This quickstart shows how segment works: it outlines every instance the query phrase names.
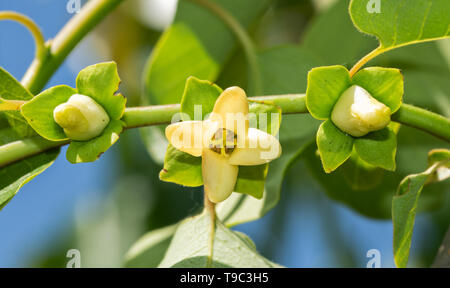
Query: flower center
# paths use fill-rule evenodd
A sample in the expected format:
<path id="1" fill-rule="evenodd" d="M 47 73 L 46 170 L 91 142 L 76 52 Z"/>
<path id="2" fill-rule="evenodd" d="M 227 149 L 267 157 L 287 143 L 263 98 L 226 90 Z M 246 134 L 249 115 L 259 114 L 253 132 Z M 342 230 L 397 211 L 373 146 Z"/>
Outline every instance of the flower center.
<path id="1" fill-rule="evenodd" d="M 209 149 L 221 155 L 225 156 L 229 156 L 234 150 L 236 146 L 237 142 L 237 135 L 233 133 L 233 131 L 224 128 L 220 128 L 214 133 L 212 137 L 209 145 Z"/>

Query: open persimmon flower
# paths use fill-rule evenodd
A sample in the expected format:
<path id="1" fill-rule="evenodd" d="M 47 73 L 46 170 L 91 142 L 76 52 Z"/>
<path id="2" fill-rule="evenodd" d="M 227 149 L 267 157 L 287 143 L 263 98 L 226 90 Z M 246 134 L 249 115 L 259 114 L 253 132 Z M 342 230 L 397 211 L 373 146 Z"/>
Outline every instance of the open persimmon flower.
<path id="1" fill-rule="evenodd" d="M 207 120 L 201 121 L 186 121 L 174 123 L 167 127 L 165 133 L 168 140 L 175 148 L 197 157 L 202 157 L 202 174 L 205 193 L 212 202 L 216 203 L 226 200 L 231 194 L 235 186 L 240 165 L 249 166 L 264 164 L 279 157 L 281 153 L 281 146 L 277 138 L 270 134 L 255 128 L 250 128 L 248 119 L 249 107 L 245 91 L 238 87 L 230 87 L 222 92 L 216 101 L 212 112 Z"/>

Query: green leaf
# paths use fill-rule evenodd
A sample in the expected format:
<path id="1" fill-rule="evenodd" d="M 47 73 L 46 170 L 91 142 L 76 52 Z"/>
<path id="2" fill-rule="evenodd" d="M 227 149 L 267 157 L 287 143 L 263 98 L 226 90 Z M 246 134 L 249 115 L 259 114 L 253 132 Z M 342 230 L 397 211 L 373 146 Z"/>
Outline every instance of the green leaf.
<path id="1" fill-rule="evenodd" d="M 203 120 L 205 115 L 211 112 L 218 97 L 219 97 L 223 90 L 219 87 L 213 83 L 207 80 L 201 80 L 195 77 L 191 76 L 186 81 L 185 89 L 183 95 L 181 102 L 181 112 L 188 115 L 190 119 L 182 119 L 185 120 Z M 201 108 L 201 114 L 199 115 L 195 115 L 195 106 Z M 195 116 L 201 116 L 201 119 L 195 119 Z"/>
<path id="2" fill-rule="evenodd" d="M 145 77 L 146 90 L 150 103 L 159 104 L 164 104 L 177 103 L 181 98 L 185 82 L 188 77 L 193 76 L 203 79 L 209 79 L 214 80 L 217 76 L 219 69 L 218 65 L 211 57 L 197 38 L 191 28 L 182 23 L 176 23 L 169 27 L 160 39 L 151 56 L 147 65 L 147 70 Z"/>
<path id="3" fill-rule="evenodd" d="M 16 195 L 20 188 L 53 164 L 59 153 L 60 149 L 56 148 L 42 153 L 32 157 L 27 158 L 4 167 L 0 168 L 0 210 L 4 208 L 9 201 Z"/>
<path id="4" fill-rule="evenodd" d="M 115 143 L 118 139 L 123 130 L 124 125 L 121 120 L 112 120 L 105 129 L 100 136 L 99 136 L 87 141 L 72 141 L 69 146 L 67 152 L 66 157 L 68 161 L 74 164 L 76 163 L 91 162 L 95 161 Z"/>
<path id="5" fill-rule="evenodd" d="M 368 34 L 376 36 L 380 42 L 380 48 L 383 50 L 393 49 L 402 46 L 427 41 L 441 39 L 449 36 L 450 34 L 448 23 L 450 23 L 450 2 L 447 0 L 438 0 L 428 1 L 418 0 L 398 1 L 380 0 L 380 13 L 374 12 L 367 8 L 369 2 L 365 0 L 352 0 L 349 9 L 350 15 L 355 26 L 361 31 Z"/>
<path id="6" fill-rule="evenodd" d="M 309 22 L 302 38 L 302 46 L 316 55 L 325 63 L 332 64 L 340 64 L 353 65 L 357 60 L 365 55 L 377 45 L 376 39 L 364 35 L 355 29 L 350 17 L 346 17 L 350 0 L 338 0 L 323 12 L 317 15 Z"/>
<path id="7" fill-rule="evenodd" d="M 179 103 L 183 92 L 185 81 L 189 76 L 215 81 L 223 65 L 231 55 L 236 45 L 235 37 L 230 29 L 219 19 L 202 6 L 187 1 L 179 1 L 177 13 L 173 24 L 166 31 L 159 41 L 147 63 L 144 75 L 145 87 L 145 92 L 151 104 L 164 104 Z M 250 0 L 246 1 L 236 0 L 217 0 L 215 2 L 230 13 L 244 26 L 249 26 L 268 6 L 269 0 Z"/>
<path id="8" fill-rule="evenodd" d="M 329 173 L 333 171 L 346 161 L 350 157 L 353 148 L 354 138 L 349 135 L 344 133 L 335 126 L 330 120 L 326 120 L 328 121 L 323 122 L 318 131 L 316 139 L 318 148 L 325 173 Z"/>
<path id="9" fill-rule="evenodd" d="M 1 67 L 0 68 L 0 97 L 4 99 L 11 100 L 28 100 L 34 97 L 33 95 L 17 81 L 14 77 Z"/>
<path id="10" fill-rule="evenodd" d="M 315 55 L 304 49 L 298 46 L 290 45 L 285 45 L 273 48 L 262 51 L 258 55 L 259 65 L 261 73 L 263 95 L 270 95 L 296 93 L 304 93 L 305 89 L 305 80 L 307 77 L 307 71 L 318 65 L 318 61 Z"/>
<path id="11" fill-rule="evenodd" d="M 406 267 L 408 261 L 411 242 L 415 219 L 416 212 L 420 195 L 424 186 L 435 173 L 438 168 L 445 168 L 447 177 L 449 177 L 450 171 L 450 156 L 440 161 L 436 162 L 424 172 L 407 176 L 400 184 L 396 195 L 392 201 L 392 218 L 394 230 L 394 238 L 393 242 L 394 250 L 394 259 L 397 267 Z M 444 180 L 447 178 L 445 177 L 440 180 Z M 436 157 L 435 155 L 430 158 Z"/>
<path id="12" fill-rule="evenodd" d="M 0 67 L 0 98 L 7 100 L 28 100 L 33 98 L 33 95 L 25 88 L 11 75 L 7 71 Z M 19 111 L 7 111 L 3 112 L 6 117 L 12 128 L 18 135 L 22 137 L 26 137 L 35 135 L 34 130 L 30 128 L 26 120 L 22 116 Z"/>
<path id="13" fill-rule="evenodd" d="M 147 233 L 135 242 L 125 255 L 125 266 L 132 268 L 156 268 L 164 257 L 167 250 L 177 229 L 178 224 L 174 224 L 169 226 L 151 231 Z"/>
<path id="14" fill-rule="evenodd" d="M 378 67 L 368 67 L 357 72 L 352 78 L 352 83 L 362 87 L 370 93 L 372 97 L 385 104 L 391 109 L 391 113 L 395 112 L 399 109 L 402 102 L 402 97 L 404 92 L 403 77 L 399 69 Z"/>
<path id="15" fill-rule="evenodd" d="M 201 268 L 208 267 L 208 258 L 212 256 L 211 267 L 223 267 L 270 268 L 281 267 L 258 254 L 253 243 L 249 242 L 249 237 L 242 238 L 242 234 L 237 234 L 224 226 L 220 221 L 216 221 L 212 255 L 210 253 L 210 217 L 206 212 L 201 215 L 184 220 L 178 227 L 167 251 L 158 267 L 191 268 Z"/>
<path id="16" fill-rule="evenodd" d="M 40 93 L 30 101 L 22 106 L 21 109 L 22 114 L 34 130 L 41 136 L 49 140 L 54 141 L 64 140 L 68 139 L 63 129 L 55 121 L 53 117 L 53 110 L 59 105 L 68 101 L 71 96 L 77 93 L 77 91 L 69 86 L 62 85 L 50 88 Z"/>
<path id="17" fill-rule="evenodd" d="M 367 135 L 355 139 L 354 146 L 356 151 L 361 158 L 368 163 L 381 168 L 392 171 L 395 171 L 396 165 L 395 159 L 397 146 L 396 134 L 391 128 L 387 127 L 381 130 L 372 132 Z"/>
<path id="18" fill-rule="evenodd" d="M 120 80 L 117 69 L 117 64 L 114 62 L 105 62 L 89 66 L 80 71 L 77 77 L 76 82 L 78 93 L 84 95 L 91 97 L 93 99 L 104 108 L 112 120 L 119 120 L 122 116 L 125 110 L 126 98 L 119 94 L 114 94 L 118 89 L 120 82 Z"/>
<path id="19" fill-rule="evenodd" d="M 201 167 L 202 157 L 195 157 L 189 154 L 176 149 L 170 143 L 167 149 L 164 162 L 164 166 L 159 175 L 160 180 L 177 184 L 190 187 L 195 187 L 203 185 L 202 174 L 202 165 Z"/>
<path id="20" fill-rule="evenodd" d="M 329 118 L 335 104 L 341 95 L 351 84 L 350 76 L 348 70 L 343 66 L 329 66 L 313 68 L 308 74 L 308 84 L 306 92 L 306 103 L 309 111 L 314 118 L 324 120 Z"/>

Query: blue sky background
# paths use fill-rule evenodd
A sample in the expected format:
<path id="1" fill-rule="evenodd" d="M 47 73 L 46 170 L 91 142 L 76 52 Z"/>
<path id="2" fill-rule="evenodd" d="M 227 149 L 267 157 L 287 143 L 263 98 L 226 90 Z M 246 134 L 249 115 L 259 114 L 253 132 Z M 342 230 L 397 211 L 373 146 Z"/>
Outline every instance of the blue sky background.
<path id="1" fill-rule="evenodd" d="M 53 166 L 26 185 L 10 203 L 0 213 L 0 267 L 27 266 L 34 257 L 58 241 L 62 235 L 70 230 L 74 222 L 75 206 L 81 201 L 94 195 L 101 199 L 110 188 L 110 180 L 114 179 L 114 169 L 112 165 L 115 152 L 114 148 L 95 163 L 73 165 L 64 160 L 65 148 Z M 328 236 L 324 230 L 321 215 L 324 206 L 335 213 L 339 231 L 344 235 L 344 239 L 354 247 L 358 262 L 362 268 L 367 261 L 366 252 L 373 248 L 381 250 L 383 267 L 393 266 L 392 253 L 392 226 L 390 222 L 367 219 L 328 199 L 312 185 L 308 193 L 297 193 L 287 207 L 287 224 L 286 235 L 279 235 L 279 241 L 273 244 L 282 247 L 276 251 L 276 261 L 290 267 L 323 267 L 338 265 L 334 262 L 337 251 L 332 251 L 326 240 Z M 3 20 L 0 24 L 0 65 L 17 78 L 20 79 L 34 56 L 34 41 L 25 28 L 18 24 Z M 38 23 L 47 39 L 54 36 L 71 16 L 65 10 L 66 0 L 16 0 L 0 2 L 0 10 L 14 10 L 26 14 Z M 98 56 L 86 53 L 86 49 L 78 48 L 60 68 L 47 86 L 62 84 L 73 86 L 77 72 L 69 62 L 88 65 L 103 60 Z M 265 225 L 273 220 L 273 211 L 267 217 L 252 223 L 241 225 L 237 229 L 249 234 L 255 241 L 257 245 L 271 232 L 265 230 Z M 426 217 L 418 217 L 416 234 L 426 234 L 427 224 Z M 423 241 L 415 236 L 414 245 Z"/>

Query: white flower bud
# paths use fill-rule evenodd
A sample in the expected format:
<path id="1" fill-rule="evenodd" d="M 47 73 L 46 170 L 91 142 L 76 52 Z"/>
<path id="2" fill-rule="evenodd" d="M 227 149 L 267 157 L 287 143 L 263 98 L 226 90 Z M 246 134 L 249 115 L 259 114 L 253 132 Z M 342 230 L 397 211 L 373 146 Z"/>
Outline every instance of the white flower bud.
<path id="1" fill-rule="evenodd" d="M 96 102 L 90 97 L 79 94 L 73 94 L 66 103 L 61 104 L 56 107 L 53 112 L 53 116 L 56 123 L 63 128 L 68 138 L 79 141 L 87 141 L 101 134 L 110 121 L 110 119 L 103 107 Z"/>
<path id="2" fill-rule="evenodd" d="M 355 137 L 360 137 L 365 135 L 370 132 L 382 129 L 388 125 L 390 121 L 391 109 L 374 98 L 363 88 L 357 85 L 353 85 L 345 91 L 340 97 L 334 107 L 331 116 L 332 122 L 341 130 Z"/>

